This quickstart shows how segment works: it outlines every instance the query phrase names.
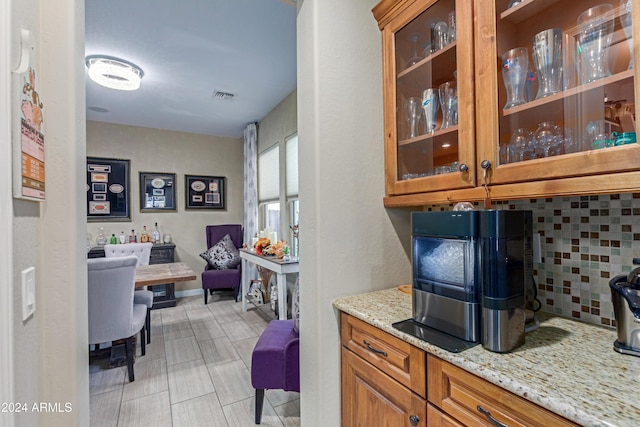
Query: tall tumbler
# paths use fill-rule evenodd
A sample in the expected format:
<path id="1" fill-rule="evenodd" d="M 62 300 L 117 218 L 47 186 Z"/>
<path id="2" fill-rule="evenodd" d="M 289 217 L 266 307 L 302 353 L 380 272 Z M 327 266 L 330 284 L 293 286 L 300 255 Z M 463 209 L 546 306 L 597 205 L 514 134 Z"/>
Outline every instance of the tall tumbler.
<path id="1" fill-rule="evenodd" d="M 528 50 L 523 47 L 518 47 L 505 52 L 502 57 L 502 73 L 507 95 L 507 101 L 504 107 L 506 109 L 520 105 L 525 104 L 525 87 L 529 63 L 528 54 Z"/>
<path id="2" fill-rule="evenodd" d="M 458 102 L 456 82 L 454 81 L 449 81 L 439 86 L 439 95 L 441 107 L 443 113 L 443 117 L 441 129 L 445 129 L 458 124 Z"/>
<path id="3" fill-rule="evenodd" d="M 580 62 L 580 75 L 582 84 L 589 83 L 610 75 L 607 57 L 607 50 L 611 43 L 614 29 L 614 7 L 610 4 L 601 4 L 588 9 L 579 16 L 577 21 L 578 27 L 578 54 Z"/>
<path id="4" fill-rule="evenodd" d="M 435 131 L 437 126 L 436 122 L 439 108 L 438 89 L 428 88 L 423 91 L 422 106 L 424 113 L 426 124 L 426 132 L 431 133 Z"/>
<path id="5" fill-rule="evenodd" d="M 533 37 L 532 44 L 532 54 L 538 78 L 538 91 L 536 100 L 562 91 L 563 87 L 562 70 L 562 42 L 562 30 L 558 27 L 540 32 Z"/>
<path id="6" fill-rule="evenodd" d="M 630 60 L 628 69 L 632 69 L 634 64 L 633 40 L 632 31 L 632 0 L 620 0 L 620 19 L 628 44 L 630 52 Z"/>
<path id="7" fill-rule="evenodd" d="M 408 138 L 414 138 L 419 136 L 418 128 L 420 120 L 422 114 L 421 105 L 422 103 L 420 98 L 416 97 L 411 97 L 406 100 L 405 107 L 406 118 L 409 125 L 409 133 Z"/>

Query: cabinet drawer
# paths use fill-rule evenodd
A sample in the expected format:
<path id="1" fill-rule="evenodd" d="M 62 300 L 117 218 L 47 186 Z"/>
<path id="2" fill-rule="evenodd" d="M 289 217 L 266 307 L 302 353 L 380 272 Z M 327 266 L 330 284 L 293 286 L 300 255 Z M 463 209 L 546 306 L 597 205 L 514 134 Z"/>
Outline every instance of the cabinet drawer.
<path id="1" fill-rule="evenodd" d="M 430 427 L 464 427 L 464 426 L 446 414 L 442 412 L 437 408 L 430 403 L 427 406 L 427 425 Z"/>
<path id="2" fill-rule="evenodd" d="M 419 349 L 381 330 L 347 314 L 341 312 L 341 339 L 342 345 L 363 359 L 367 361 L 394 379 L 426 399 L 426 353 Z"/>
<path id="3" fill-rule="evenodd" d="M 428 401 L 466 426 L 484 426 L 491 427 L 499 424 L 490 421 L 490 417 L 508 427 L 546 427 L 550 426 L 569 427 L 578 426 L 566 419 L 534 404 L 464 370 L 429 354 L 428 359 Z"/>

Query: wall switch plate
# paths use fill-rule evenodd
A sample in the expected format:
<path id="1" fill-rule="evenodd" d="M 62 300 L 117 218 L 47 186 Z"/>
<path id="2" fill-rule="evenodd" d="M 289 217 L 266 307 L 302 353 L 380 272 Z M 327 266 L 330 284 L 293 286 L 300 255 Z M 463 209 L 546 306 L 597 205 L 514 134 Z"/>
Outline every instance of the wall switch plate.
<path id="1" fill-rule="evenodd" d="M 542 263 L 541 252 L 541 243 L 540 234 L 538 233 L 534 233 L 533 236 L 533 262 L 536 263 Z"/>
<path id="2" fill-rule="evenodd" d="M 22 287 L 22 315 L 23 321 L 25 320 L 35 313 L 36 302 L 35 289 L 35 267 L 31 267 L 21 272 L 22 279 L 21 281 Z"/>

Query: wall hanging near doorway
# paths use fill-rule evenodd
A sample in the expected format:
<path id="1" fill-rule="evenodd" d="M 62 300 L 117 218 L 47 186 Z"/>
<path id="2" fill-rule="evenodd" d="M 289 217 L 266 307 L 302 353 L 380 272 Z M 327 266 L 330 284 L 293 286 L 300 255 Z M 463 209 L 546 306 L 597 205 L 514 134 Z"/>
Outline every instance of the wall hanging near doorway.
<path id="1" fill-rule="evenodd" d="M 225 177 L 213 176 L 191 175 L 185 175 L 185 207 L 187 210 L 210 209 L 225 209 Z"/>
<path id="2" fill-rule="evenodd" d="M 140 212 L 151 212 L 176 211 L 176 174 L 170 173 L 140 172 Z"/>
<path id="3" fill-rule="evenodd" d="M 91 157 L 87 157 L 87 179 L 86 183 L 87 199 L 87 222 L 118 221 L 131 221 L 129 205 L 130 197 L 129 175 L 130 165 L 129 160 Z"/>

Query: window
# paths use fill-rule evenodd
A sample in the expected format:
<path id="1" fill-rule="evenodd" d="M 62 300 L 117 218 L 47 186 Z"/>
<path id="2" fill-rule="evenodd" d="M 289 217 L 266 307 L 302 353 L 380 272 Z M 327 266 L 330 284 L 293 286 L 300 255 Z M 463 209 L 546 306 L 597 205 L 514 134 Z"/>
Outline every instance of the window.
<path id="1" fill-rule="evenodd" d="M 280 149 L 282 142 L 266 150 L 258 156 L 258 191 L 259 213 L 259 229 L 269 228 L 277 233 L 277 238 L 288 242 L 295 257 L 298 253 L 298 241 L 294 238 L 291 226 L 298 225 L 299 221 L 298 178 L 298 142 L 297 133 L 285 139 L 283 148 L 284 156 L 280 159 Z M 280 194 L 280 183 L 284 183 L 284 194 Z M 284 162 L 282 166 L 280 160 Z"/>
<path id="2" fill-rule="evenodd" d="M 280 181 L 279 152 L 279 146 L 277 145 L 260 154 L 258 158 L 258 186 L 259 218 L 260 229 L 269 228 L 277 233 L 278 238 L 282 238 L 280 231 L 280 216 L 279 185 Z"/>

